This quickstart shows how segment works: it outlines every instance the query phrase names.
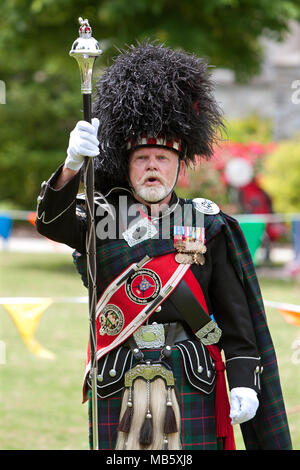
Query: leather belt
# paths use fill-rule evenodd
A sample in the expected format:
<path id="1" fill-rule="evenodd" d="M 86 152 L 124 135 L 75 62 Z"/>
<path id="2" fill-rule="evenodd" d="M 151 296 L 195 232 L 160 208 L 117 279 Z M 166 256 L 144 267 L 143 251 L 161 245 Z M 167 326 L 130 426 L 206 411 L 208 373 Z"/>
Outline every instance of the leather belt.
<path id="1" fill-rule="evenodd" d="M 171 352 L 172 346 L 177 342 L 183 341 L 191 338 L 191 335 L 187 333 L 183 326 L 179 322 L 175 322 L 163 324 L 156 323 L 143 325 L 128 339 L 127 343 L 137 358 L 139 358 L 141 349 L 153 349 L 158 348 L 164 350 L 164 355 L 169 355 Z"/>
<path id="2" fill-rule="evenodd" d="M 215 322 L 204 309 L 192 292 L 185 281 L 181 280 L 175 290 L 170 294 L 169 299 L 182 316 L 194 333 L 201 341 L 204 345 L 208 345 L 217 343 L 221 336 L 222 332 Z M 133 335 L 128 341 L 128 343 L 133 351 L 137 349 L 137 358 L 140 354 L 140 349 L 155 348 L 162 348 L 166 351 L 171 350 L 170 345 L 180 341 L 183 341 L 191 337 L 179 322 L 163 324 L 155 323 L 142 325 Z"/>
<path id="3" fill-rule="evenodd" d="M 214 344 L 218 342 L 221 336 L 222 332 L 215 322 L 204 309 L 190 289 L 183 278 L 174 291 L 173 291 L 168 298 L 180 313 L 198 338 L 206 345 Z"/>
<path id="4" fill-rule="evenodd" d="M 176 326 L 174 338 L 174 343 L 180 342 L 189 339 L 191 339 L 192 336 L 193 335 L 188 333 L 180 322 L 176 322 Z M 170 326 L 174 323 L 166 323 L 168 324 L 164 324 L 164 326 L 166 334 L 167 336 Z"/>

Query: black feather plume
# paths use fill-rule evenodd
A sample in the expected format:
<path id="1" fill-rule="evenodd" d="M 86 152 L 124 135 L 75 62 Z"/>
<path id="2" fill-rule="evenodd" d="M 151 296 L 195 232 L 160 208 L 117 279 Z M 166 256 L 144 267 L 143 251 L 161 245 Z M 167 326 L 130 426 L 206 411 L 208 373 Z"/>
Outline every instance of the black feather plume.
<path id="1" fill-rule="evenodd" d="M 96 95 L 93 102 L 93 116 L 99 118 L 100 122 L 98 138 L 100 142 L 100 154 L 95 160 L 95 186 L 101 191 L 113 185 L 124 185 L 127 179 L 128 163 L 128 152 L 126 148 L 128 139 L 136 139 L 143 135 L 154 137 L 160 136 L 169 139 L 180 138 L 182 147 L 181 157 L 188 165 L 194 163 L 196 154 L 208 159 L 213 153 L 213 148 L 220 135 L 219 131 L 223 125 L 221 112 L 214 97 L 214 87 L 205 61 L 189 53 L 173 50 L 162 45 L 147 41 L 141 44 L 130 46 L 119 54 L 112 66 L 108 67 L 100 78 L 96 86 Z"/>

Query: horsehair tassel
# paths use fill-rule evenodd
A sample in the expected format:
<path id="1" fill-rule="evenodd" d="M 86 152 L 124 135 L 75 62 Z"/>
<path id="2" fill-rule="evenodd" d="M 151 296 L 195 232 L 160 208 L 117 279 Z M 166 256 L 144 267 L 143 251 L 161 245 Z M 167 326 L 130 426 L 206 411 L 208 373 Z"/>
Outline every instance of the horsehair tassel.
<path id="1" fill-rule="evenodd" d="M 177 424 L 173 407 L 173 404 L 171 398 L 171 389 L 172 388 L 168 387 L 168 396 L 166 406 L 166 410 L 164 428 L 164 433 L 167 434 L 174 433 L 178 432 L 178 428 Z"/>
<path id="2" fill-rule="evenodd" d="M 144 422 L 140 431 L 139 442 L 142 446 L 147 446 L 151 444 L 153 439 L 153 432 L 152 415 L 147 413 Z"/>
<path id="3" fill-rule="evenodd" d="M 153 430 L 152 415 L 150 409 L 150 383 L 148 379 L 146 383 L 147 389 L 147 409 L 145 419 L 140 431 L 139 440 L 140 445 L 147 446 L 151 444 L 153 440 Z"/>
<path id="4" fill-rule="evenodd" d="M 130 386 L 129 390 L 129 394 L 128 398 L 127 407 L 120 422 L 118 427 L 118 431 L 129 433 L 131 426 L 133 414 L 132 390 Z"/>

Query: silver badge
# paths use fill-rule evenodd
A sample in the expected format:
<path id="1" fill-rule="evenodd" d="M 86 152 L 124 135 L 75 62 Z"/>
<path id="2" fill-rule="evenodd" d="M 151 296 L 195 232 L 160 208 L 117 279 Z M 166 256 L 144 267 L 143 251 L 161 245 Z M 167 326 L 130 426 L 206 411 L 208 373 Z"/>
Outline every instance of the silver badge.
<path id="1" fill-rule="evenodd" d="M 204 345 L 207 345 L 216 344 L 219 340 L 222 334 L 221 330 L 213 320 L 212 320 L 194 334 L 196 334 L 196 335 L 201 341 Z"/>
<path id="2" fill-rule="evenodd" d="M 123 237 L 127 242 L 130 247 L 131 247 L 144 241 L 145 240 L 153 238 L 158 232 L 156 228 L 147 217 L 141 219 L 135 224 L 122 233 Z"/>
<path id="3" fill-rule="evenodd" d="M 209 215 L 215 215 L 219 213 L 220 209 L 218 205 L 212 201 L 204 198 L 196 198 L 192 200 L 194 204 L 196 209 L 200 212 Z"/>

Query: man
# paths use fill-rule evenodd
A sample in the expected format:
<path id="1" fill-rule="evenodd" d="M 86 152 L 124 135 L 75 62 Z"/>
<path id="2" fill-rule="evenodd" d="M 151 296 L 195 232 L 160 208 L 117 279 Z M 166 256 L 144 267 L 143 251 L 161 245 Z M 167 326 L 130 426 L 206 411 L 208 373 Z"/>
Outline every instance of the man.
<path id="1" fill-rule="evenodd" d="M 83 197 L 77 195 L 84 155 L 95 159 L 95 219 L 97 239 L 97 334 L 99 434 L 99 449 L 235 449 L 232 424 L 241 424 L 246 448 L 271 449 L 287 449 L 291 446 L 273 346 L 266 323 L 258 285 L 249 252 L 236 221 L 222 212 L 215 203 L 203 199 L 187 200 L 178 198 L 174 190 L 178 177 L 187 165 L 195 163 L 196 155 L 210 158 L 222 124 L 222 117 L 212 93 L 213 88 L 205 64 L 194 56 L 149 43 L 144 43 L 121 54 L 100 78 L 93 109 L 94 117 L 91 124 L 80 121 L 71 133 L 65 162 L 43 186 L 39 199 L 37 227 L 41 234 L 75 248 L 74 263 L 86 285 L 86 258 L 85 254 L 86 218 Z M 90 362 L 88 353 L 84 384 L 84 400 L 88 398 Z M 230 410 L 224 378 L 225 366 L 230 393 Z M 221 355 L 221 349 L 225 357 L 225 365 Z"/>

